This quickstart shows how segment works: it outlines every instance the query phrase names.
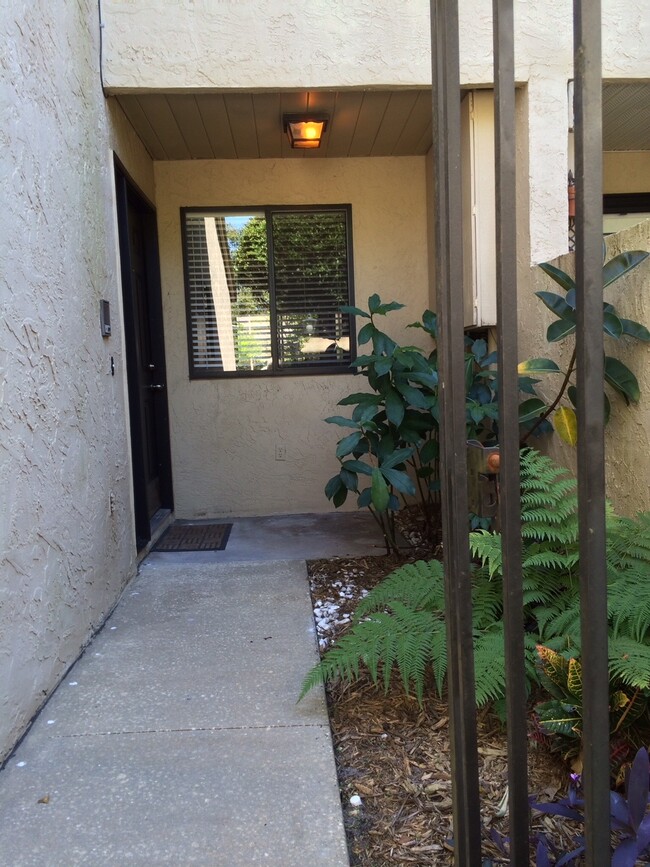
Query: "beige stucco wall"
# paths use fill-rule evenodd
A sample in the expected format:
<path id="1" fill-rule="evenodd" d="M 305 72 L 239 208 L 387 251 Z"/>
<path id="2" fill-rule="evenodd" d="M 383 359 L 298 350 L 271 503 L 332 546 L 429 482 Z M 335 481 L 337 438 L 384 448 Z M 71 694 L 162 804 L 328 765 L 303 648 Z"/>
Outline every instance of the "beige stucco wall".
<path id="1" fill-rule="evenodd" d="M 399 300 L 408 306 L 386 318 L 386 330 L 403 343 L 414 343 L 426 336 L 419 330 L 401 328 L 419 317 L 429 304 L 428 289 L 425 158 L 377 158 L 340 160 L 159 162 L 155 165 L 171 422 L 172 455 L 176 512 L 183 517 L 320 512 L 332 508 L 322 493 L 325 483 L 338 467 L 333 451 L 341 430 L 321 420 L 342 410 L 335 405 L 347 392 L 365 390 L 365 379 L 349 375 L 189 381 L 179 208 L 183 206 L 350 203 L 352 207 L 356 303 L 365 307 L 368 296 L 377 291 L 384 300 Z M 287 461 L 275 461 L 275 449 L 278 444 L 286 446 Z"/>
<path id="2" fill-rule="evenodd" d="M 118 109 L 105 103 L 99 79 L 97 8 L 92 1 L 71 4 L 37 4 L 38 11 L 19 3 L 11 13 L 5 6 L 0 25 L 0 68 L 7 83 L 2 93 L 1 118 L 3 207 L 0 211 L 2 319 L 0 323 L 0 754 L 1 760 L 111 607 L 136 567 L 123 374 L 124 364 L 119 312 L 119 279 L 114 217 L 111 147 L 115 149 L 144 190 L 153 196 L 152 164 Z M 112 303 L 114 336 L 103 341 L 99 328 L 99 299 Z M 115 358 L 116 376 L 110 374 L 110 356 Z M 113 515 L 109 509 L 109 493 L 116 499 Z"/>
<path id="3" fill-rule="evenodd" d="M 104 75 L 107 86 L 114 90 L 210 88 L 217 89 L 257 89 L 424 86 L 431 82 L 429 0 L 410 0 L 400 3 L 384 0 L 214 0 L 102 0 L 105 29 Z M 519 0 L 515 3 L 516 75 L 520 82 L 556 69 L 569 78 L 572 51 L 571 0 L 546 0 L 542 5 Z M 650 73 L 650 24 L 643 8 L 636 0 L 603 0 L 603 77 L 647 77 Z M 462 84 L 475 85 L 492 82 L 492 0 L 467 0 L 459 5 Z"/>
<path id="4" fill-rule="evenodd" d="M 607 388 L 612 408 L 611 419 L 606 429 L 607 493 L 616 510 L 623 514 L 633 515 L 637 510 L 650 510 L 650 346 L 627 338 L 620 341 L 605 337 L 605 352 L 621 359 L 636 374 L 641 390 L 641 398 L 638 404 L 628 406 Z M 562 292 L 559 287 L 538 268 L 531 271 L 530 290 L 520 294 L 519 304 L 522 327 L 520 335 L 520 358 L 545 357 L 553 358 L 564 371 L 573 349 L 573 337 L 560 344 L 547 344 L 545 337 L 547 327 L 555 318 L 533 293 L 541 290 Z M 650 328 L 650 259 L 605 290 L 605 299 L 615 305 L 620 315 L 640 322 Z M 650 251 L 650 220 L 607 238 L 607 259 L 622 251 L 638 249 Z M 543 449 L 561 464 L 575 470 L 576 451 L 554 435 L 531 440 L 530 444 Z M 558 374 L 543 379 L 538 387 L 541 394 L 551 401 L 556 394 L 561 380 Z M 574 273 L 574 254 L 567 254 L 553 263 L 569 273 Z"/>
<path id="5" fill-rule="evenodd" d="M 650 191 L 650 150 L 644 151 L 611 151 L 603 153 L 603 193 L 633 193 Z"/>

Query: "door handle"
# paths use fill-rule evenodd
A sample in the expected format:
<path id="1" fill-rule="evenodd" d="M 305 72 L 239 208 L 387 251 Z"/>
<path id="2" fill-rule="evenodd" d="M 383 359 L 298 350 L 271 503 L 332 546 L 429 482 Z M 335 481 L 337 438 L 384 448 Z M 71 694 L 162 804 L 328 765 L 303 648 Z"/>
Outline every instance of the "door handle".
<path id="1" fill-rule="evenodd" d="M 161 390 L 165 389 L 165 385 L 163 384 L 153 384 L 146 386 L 146 387 L 152 390 Z"/>

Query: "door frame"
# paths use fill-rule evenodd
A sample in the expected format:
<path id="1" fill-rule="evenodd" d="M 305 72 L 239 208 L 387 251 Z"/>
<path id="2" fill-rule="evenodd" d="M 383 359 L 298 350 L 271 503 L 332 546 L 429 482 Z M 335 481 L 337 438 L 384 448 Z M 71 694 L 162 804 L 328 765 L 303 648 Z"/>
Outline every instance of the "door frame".
<path id="1" fill-rule="evenodd" d="M 129 242 L 128 213 L 129 204 L 134 205 L 142 216 L 146 235 L 145 252 L 145 265 L 148 293 L 148 302 L 152 339 L 151 352 L 166 384 L 165 350 L 157 225 L 155 208 L 132 180 L 115 154 L 114 163 L 119 250 L 122 290 L 125 357 L 129 408 L 135 531 L 137 550 L 141 551 L 151 541 L 155 516 L 150 516 L 147 501 L 144 440 L 144 432 L 141 420 L 141 390 L 139 377 L 136 308 L 131 276 L 131 259 Z M 166 389 L 156 397 L 155 410 L 161 511 L 174 511 L 168 403 Z"/>

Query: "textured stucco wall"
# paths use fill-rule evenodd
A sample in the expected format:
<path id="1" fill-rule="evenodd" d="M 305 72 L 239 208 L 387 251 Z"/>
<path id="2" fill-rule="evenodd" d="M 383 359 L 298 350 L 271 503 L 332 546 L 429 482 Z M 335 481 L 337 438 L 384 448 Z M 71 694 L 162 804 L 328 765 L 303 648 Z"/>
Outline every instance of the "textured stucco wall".
<path id="1" fill-rule="evenodd" d="M 136 567 L 125 412 L 122 341 L 119 324 L 119 280 L 115 239 L 111 147 L 115 149 L 147 194 L 153 195 L 153 170 L 149 159 L 119 110 L 104 101 L 99 78 L 97 8 L 91 1 L 65 4 L 15 4 L 2 10 L 0 68 L 7 83 L 2 93 L 1 117 L 3 207 L 0 212 L 2 319 L 0 323 L 0 628 L 0 760 L 4 756 L 115 601 Z M 99 299 L 112 302 L 114 336 L 104 342 L 99 333 Z M 116 376 L 110 375 L 110 355 L 115 357 Z M 116 499 L 113 515 L 109 509 L 109 493 Z"/>
<path id="2" fill-rule="evenodd" d="M 322 488 L 338 466 L 333 452 L 341 430 L 323 423 L 322 418 L 337 413 L 336 402 L 350 391 L 365 390 L 365 379 L 348 375 L 227 380 L 189 381 L 179 211 L 182 206 L 351 203 L 352 207 L 356 302 L 363 306 L 374 291 L 386 300 L 397 299 L 408 306 L 386 318 L 386 329 L 402 342 L 415 343 L 424 337 L 423 332 L 400 327 L 417 319 L 429 304 L 428 293 L 425 158 L 380 158 L 339 160 L 159 162 L 155 165 L 171 422 L 172 455 L 176 512 L 181 517 L 317 512 L 331 509 Z M 286 446 L 287 461 L 274 460 L 276 444 Z"/>
<path id="3" fill-rule="evenodd" d="M 113 90 L 210 88 L 215 89 L 255 89 L 426 86 L 431 82 L 429 0 L 395 3 L 390 0 L 220 0 L 102 0 L 105 29 L 104 75 L 107 86 Z M 572 37 L 571 28 L 572 0 L 547 0 L 542 4 L 515 0 L 516 75 L 519 82 L 555 69 L 570 78 Z M 603 0 L 603 77 L 647 77 L 650 73 L 650 21 L 637 0 Z M 492 82 L 492 0 L 473 0 L 460 4 L 461 80 L 467 86 Z"/>
<path id="4" fill-rule="evenodd" d="M 616 510 L 623 514 L 632 515 L 637 511 L 650 509 L 650 352 L 650 345 L 627 339 L 617 341 L 605 337 L 605 352 L 621 359 L 638 377 L 642 397 L 638 404 L 628 406 L 610 393 L 612 412 L 610 421 L 606 429 L 607 493 Z M 566 369 L 573 347 L 572 337 L 560 345 L 549 345 L 545 339 L 546 329 L 554 317 L 534 295 L 535 290 L 562 291 L 540 269 L 532 269 L 529 292 L 520 293 L 520 357 L 553 357 L 562 369 Z M 650 259 L 605 290 L 605 299 L 612 302 L 623 317 L 636 320 L 650 328 Z M 650 251 L 650 221 L 646 221 L 607 238 L 607 259 L 624 250 L 640 249 Z M 575 471 L 576 451 L 554 434 L 539 440 L 532 439 L 531 444 L 548 452 L 555 460 Z M 550 399 L 554 397 L 559 386 L 559 376 L 543 378 L 538 389 Z M 574 273 L 574 255 L 568 254 L 553 263 L 569 273 Z"/>

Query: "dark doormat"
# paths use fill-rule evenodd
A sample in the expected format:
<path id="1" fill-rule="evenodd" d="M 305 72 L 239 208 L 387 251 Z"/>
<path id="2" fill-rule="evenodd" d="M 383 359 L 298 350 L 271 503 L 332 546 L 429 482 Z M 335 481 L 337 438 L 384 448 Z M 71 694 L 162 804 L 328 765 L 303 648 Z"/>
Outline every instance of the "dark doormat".
<path id="1" fill-rule="evenodd" d="M 153 548 L 152 551 L 171 552 L 216 551 L 225 549 L 233 524 L 219 523 L 196 524 L 179 522 L 174 522 L 161 537 Z"/>

